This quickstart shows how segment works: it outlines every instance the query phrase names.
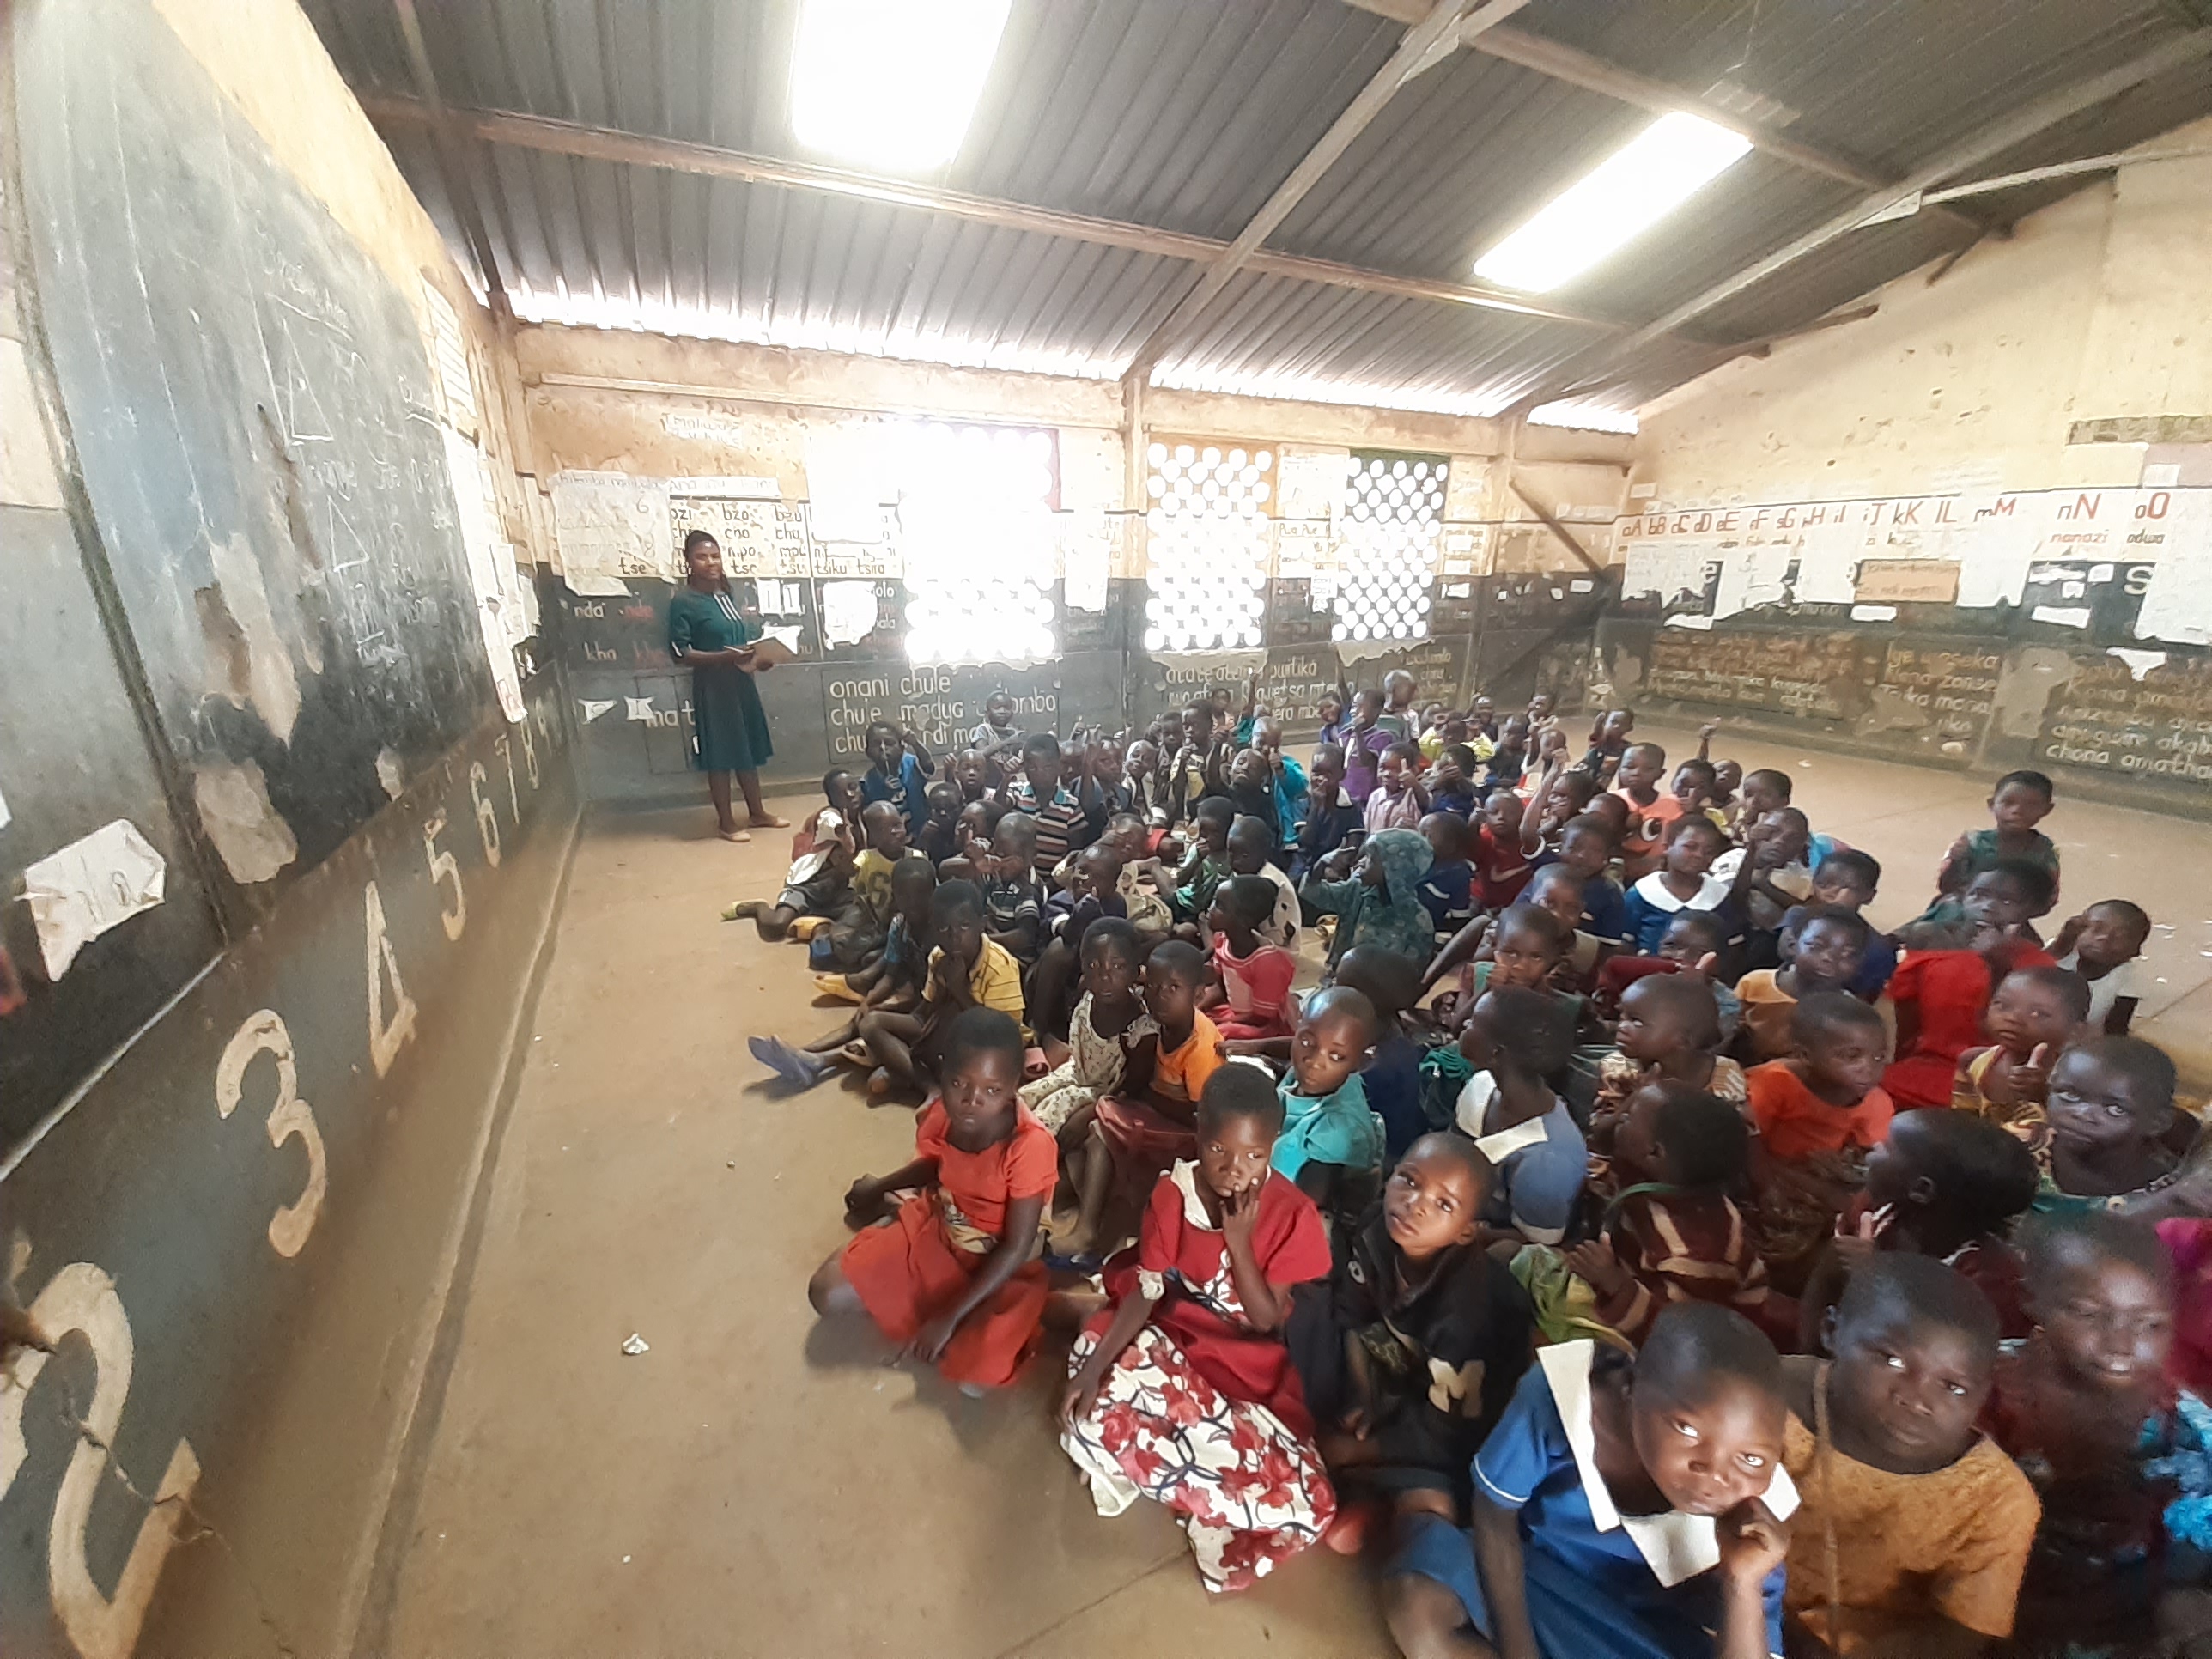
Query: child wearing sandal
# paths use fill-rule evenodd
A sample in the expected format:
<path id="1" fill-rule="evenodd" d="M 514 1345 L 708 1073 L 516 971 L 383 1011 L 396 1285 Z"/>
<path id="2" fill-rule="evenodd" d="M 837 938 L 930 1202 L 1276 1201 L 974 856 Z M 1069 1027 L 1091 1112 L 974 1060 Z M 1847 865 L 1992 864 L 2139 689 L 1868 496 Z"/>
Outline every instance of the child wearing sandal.
<path id="1" fill-rule="evenodd" d="M 1138 1244 L 1111 1259 L 1103 1275 L 1113 1310 L 1095 1316 L 1074 1344 L 1060 1409 L 1062 1448 L 1086 1478 L 1100 1514 L 1116 1516 L 1143 1496 L 1169 1507 L 1183 1526 L 1202 1582 L 1210 1592 L 1246 1589 L 1321 1536 L 1335 1514 L 1336 1498 L 1312 1438 L 1313 1428 L 1282 1334 L 1296 1285 L 1325 1277 L 1331 1261 L 1321 1218 L 1309 1198 L 1270 1168 L 1269 1158 L 1282 1108 L 1261 1069 L 1238 1062 L 1212 1074 L 1197 1106 L 1194 1157 L 1177 1160 L 1152 1188 Z"/>
<path id="2" fill-rule="evenodd" d="M 974 1006 L 951 1021 L 942 1045 L 943 1087 L 917 1117 L 915 1160 L 888 1176 L 856 1180 L 846 1196 L 847 1219 L 863 1231 L 818 1267 L 808 1286 L 808 1298 L 820 1316 L 867 1316 L 904 1356 L 920 1359 L 970 1392 L 1011 1384 L 1036 1346 L 1048 1290 L 1040 1255 L 1043 1206 L 1058 1176 L 1054 1139 L 1018 1102 L 1024 1045 L 1018 1024 L 1000 1011 Z M 892 1210 L 888 1196 L 908 1188 L 922 1189 Z"/>

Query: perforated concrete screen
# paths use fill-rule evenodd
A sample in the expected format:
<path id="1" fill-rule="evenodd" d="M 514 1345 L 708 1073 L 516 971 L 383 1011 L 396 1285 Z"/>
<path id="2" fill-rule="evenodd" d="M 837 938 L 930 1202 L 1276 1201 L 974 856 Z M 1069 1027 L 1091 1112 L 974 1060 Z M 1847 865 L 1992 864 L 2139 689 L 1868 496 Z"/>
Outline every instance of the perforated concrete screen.
<path id="1" fill-rule="evenodd" d="M 1276 492 L 1276 456 L 1270 447 L 1224 441 L 1155 441 L 1148 448 L 1148 593 L 1145 641 L 1147 650 L 1167 653 L 1260 647 L 1263 639 L 1263 617 L 1270 562 L 1269 520 Z"/>
<path id="2" fill-rule="evenodd" d="M 1430 634 L 1431 591 L 1437 568 L 1449 463 L 1443 456 L 1355 451 L 1337 526 L 1338 570 L 1332 637 L 1338 641 L 1420 639 Z"/>

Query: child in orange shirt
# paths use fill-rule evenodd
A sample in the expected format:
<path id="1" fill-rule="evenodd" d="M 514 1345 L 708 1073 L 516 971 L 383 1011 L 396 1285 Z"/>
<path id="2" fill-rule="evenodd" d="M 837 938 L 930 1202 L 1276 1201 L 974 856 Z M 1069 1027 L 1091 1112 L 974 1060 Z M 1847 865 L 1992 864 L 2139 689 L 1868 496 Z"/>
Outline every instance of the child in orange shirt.
<path id="1" fill-rule="evenodd" d="M 1777 969 L 1754 970 L 1743 975 L 1735 988 L 1743 1006 L 1741 1049 L 1754 1063 L 1782 1060 L 1794 1050 L 1791 1026 L 1798 1000 L 1811 995 L 1844 990 L 1857 970 L 1872 933 L 1869 926 L 1857 912 L 1839 908 L 1814 907 L 1803 911 L 1793 933 L 1785 927 L 1781 941 L 1784 965 Z"/>
<path id="2" fill-rule="evenodd" d="M 1796 1056 L 1755 1067 L 1746 1075 L 1751 1114 L 1760 1137 L 1753 1161 L 1753 1182 L 1764 1224 L 1763 1251 L 1778 1285 L 1792 1294 L 1801 1288 L 1814 1257 L 1833 1232 L 1835 1220 L 1863 1182 L 1866 1153 L 1886 1137 L 1893 1108 L 1880 1081 L 1887 1056 L 1887 1034 L 1877 1011 L 1846 994 L 1831 991 L 1808 997 L 1796 1005 L 1790 1030 Z"/>
<path id="3" fill-rule="evenodd" d="M 904 1355 L 931 1364 L 970 1394 L 1011 1383 L 1036 1346 L 1048 1286 L 1038 1252 L 1044 1206 L 1058 1178 L 1054 1138 L 1018 1101 L 1025 1049 L 1019 1025 L 1005 1012 L 976 1006 L 951 1019 L 941 1046 L 942 1090 L 918 1115 L 915 1160 L 889 1176 L 856 1180 L 846 1195 L 847 1219 L 865 1231 L 821 1265 L 808 1285 L 808 1297 L 819 1316 L 866 1314 Z M 892 1212 L 885 1208 L 890 1194 L 912 1187 L 923 1189 Z"/>

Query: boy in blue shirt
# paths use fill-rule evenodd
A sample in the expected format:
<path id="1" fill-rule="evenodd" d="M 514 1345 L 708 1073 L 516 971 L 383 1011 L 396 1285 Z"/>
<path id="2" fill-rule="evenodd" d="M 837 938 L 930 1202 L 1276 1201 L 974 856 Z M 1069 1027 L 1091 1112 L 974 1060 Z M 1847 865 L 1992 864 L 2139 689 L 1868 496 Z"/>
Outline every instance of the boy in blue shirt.
<path id="1" fill-rule="evenodd" d="M 1382 1123 L 1369 1105 L 1359 1073 L 1374 1054 L 1379 1026 L 1373 1005 L 1359 991 L 1337 985 L 1309 996 L 1291 1042 L 1290 1067 L 1277 1088 L 1285 1108 L 1285 1122 L 1270 1156 L 1274 1170 L 1294 1182 L 1327 1212 L 1356 1213 L 1372 1200 L 1379 1185 L 1385 1138 Z"/>
<path id="2" fill-rule="evenodd" d="M 860 781 L 864 803 L 890 800 L 907 819 L 909 837 L 919 842 L 929 821 L 929 809 L 926 796 L 927 781 L 935 773 L 934 763 L 920 735 L 887 720 L 872 720 L 864 735 L 864 748 L 872 764 Z"/>

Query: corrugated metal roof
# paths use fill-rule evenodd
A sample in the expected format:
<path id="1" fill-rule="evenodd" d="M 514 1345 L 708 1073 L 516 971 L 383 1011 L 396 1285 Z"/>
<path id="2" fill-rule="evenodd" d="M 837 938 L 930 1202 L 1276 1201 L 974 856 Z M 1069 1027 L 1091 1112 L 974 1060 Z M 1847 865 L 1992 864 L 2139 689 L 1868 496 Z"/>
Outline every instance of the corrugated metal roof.
<path id="1" fill-rule="evenodd" d="M 786 187 L 496 146 L 471 146 L 470 187 L 520 314 L 994 366 L 1115 376 L 1194 276 L 1188 261 Z M 1224 240 L 1232 239 L 1396 46 L 1401 26 L 1338 0 L 1018 0 L 961 154 L 929 183 L 991 198 Z M 1772 0 L 1534 0 L 1512 24 L 1694 94 L 1727 80 L 1789 107 L 1789 137 L 1900 173 L 2013 107 L 2125 60 L 2186 27 L 2172 0 L 1869 0 L 1849 6 L 1785 5 Z M 1409 277 L 1466 284 L 1475 257 L 1650 116 L 1644 111 L 1475 51 L 1459 51 L 1405 86 L 1270 238 L 1269 247 Z M 805 161 L 789 132 L 786 85 L 799 0 L 444 0 L 417 9 L 444 100 Z M 1249 272 L 1237 276 L 1156 369 L 1159 382 L 1477 413 L 1504 407 L 1600 337 L 1587 327 Z M 1640 325 L 1834 214 L 1857 189 L 1757 152 L 1607 264 L 1553 299 L 1570 308 Z M 1852 234 L 1708 314 L 1695 328 L 1719 340 L 1793 328 L 1962 242 L 1958 223 L 1928 217 Z M 2199 64 L 2069 122 L 2003 159 L 2008 167 L 2120 146 L 2212 111 L 2212 71 Z M 416 91 L 390 0 L 303 0 L 343 74 L 362 93 L 410 98 Z M 474 268 L 423 129 L 396 121 L 386 129 L 401 167 L 462 261 Z M 1655 346 L 1595 399 L 1613 407 L 1662 389 L 1710 360 L 1694 343 Z M 2058 183 L 1977 204 L 2010 217 L 2079 185 Z"/>

